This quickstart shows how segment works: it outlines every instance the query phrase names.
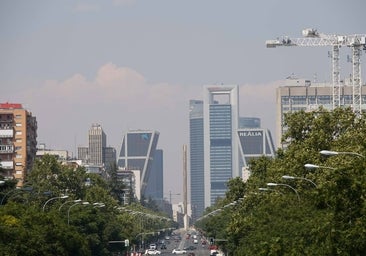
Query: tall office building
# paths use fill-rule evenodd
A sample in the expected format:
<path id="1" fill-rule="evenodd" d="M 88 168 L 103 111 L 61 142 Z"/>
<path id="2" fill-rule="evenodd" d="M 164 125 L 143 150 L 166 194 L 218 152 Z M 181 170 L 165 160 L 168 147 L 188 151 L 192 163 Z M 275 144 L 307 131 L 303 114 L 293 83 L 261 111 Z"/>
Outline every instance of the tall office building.
<path id="1" fill-rule="evenodd" d="M 92 163 L 96 165 L 101 165 L 104 163 L 103 154 L 103 150 L 106 146 L 106 135 L 103 130 L 100 124 L 92 124 L 92 126 L 89 131 L 88 133 L 89 149 L 89 156 L 88 154 L 89 159 L 88 159 L 90 163 Z"/>
<path id="2" fill-rule="evenodd" d="M 31 170 L 36 154 L 37 148 L 37 124 L 36 117 L 32 116 L 32 113 L 23 108 L 21 104 L 15 103 L 0 103 L 0 163 L 2 170 L 2 175 L 6 178 L 13 178 L 18 180 L 17 187 L 22 186 L 27 174 L 27 172 Z"/>
<path id="3" fill-rule="evenodd" d="M 239 128 L 237 133 L 239 144 L 241 160 L 240 158 L 241 167 L 240 165 L 242 171 L 245 167 L 247 168 L 249 163 L 251 159 L 255 159 L 260 157 L 265 156 L 273 158 L 275 155 L 275 149 L 271 133 L 268 129 L 258 128 Z"/>
<path id="4" fill-rule="evenodd" d="M 152 173 L 152 164 L 156 153 L 156 149 L 159 137 L 159 132 L 155 131 L 147 130 L 136 130 L 126 132 L 123 138 L 120 153 L 119 153 L 117 165 L 121 168 L 125 168 L 129 170 L 140 170 L 141 179 L 141 186 L 140 190 L 142 195 L 149 196 L 145 193 L 149 182 L 149 178 L 155 176 L 155 173 Z"/>
<path id="5" fill-rule="evenodd" d="M 190 145 L 189 151 L 190 161 L 190 199 L 192 214 L 191 216 L 193 221 L 194 221 L 203 214 L 205 207 L 205 202 L 204 197 L 205 193 L 204 186 L 204 153 L 203 112 L 203 100 L 190 100 L 189 105 L 189 123 Z"/>
<path id="6" fill-rule="evenodd" d="M 283 85 L 277 88 L 276 95 L 276 106 L 277 110 L 276 123 L 276 131 L 277 145 L 284 147 L 285 145 L 280 143 L 282 136 L 286 130 L 284 123 L 284 117 L 285 113 L 302 110 L 309 111 L 316 110 L 319 106 L 323 106 L 326 109 L 331 110 L 333 107 L 333 88 L 331 83 L 312 83 L 308 80 L 290 78 L 285 81 Z M 347 80 L 341 82 L 340 99 L 340 105 L 353 107 L 353 89 L 352 84 L 347 84 Z M 361 89 L 361 109 L 366 110 L 366 87 L 364 84 Z"/>
<path id="7" fill-rule="evenodd" d="M 106 147 L 107 139 L 106 135 L 102 128 L 100 124 L 92 124 L 92 126 L 88 132 L 88 147 L 78 147 L 78 158 L 82 160 L 86 164 L 98 166 L 103 166 L 107 169 L 110 169 L 111 165 L 116 164 L 116 150 L 112 147 Z"/>
<path id="8" fill-rule="evenodd" d="M 204 86 L 204 102 L 203 106 L 204 120 L 204 179 L 205 201 L 205 208 L 215 203 L 216 199 L 220 197 L 224 197 L 227 190 L 226 184 L 229 179 L 240 176 L 239 165 L 239 155 L 238 143 L 236 133 L 238 128 L 239 116 L 239 102 L 238 97 L 239 93 L 239 89 L 237 85 L 220 85 L 216 86 Z"/>
<path id="9" fill-rule="evenodd" d="M 145 196 L 147 196 L 151 198 L 158 203 L 158 205 L 162 208 L 163 203 L 164 199 L 163 184 L 164 186 L 163 165 L 163 150 L 159 149 L 156 149 L 155 152 L 152 163 L 151 170 L 146 188 L 145 192 Z"/>

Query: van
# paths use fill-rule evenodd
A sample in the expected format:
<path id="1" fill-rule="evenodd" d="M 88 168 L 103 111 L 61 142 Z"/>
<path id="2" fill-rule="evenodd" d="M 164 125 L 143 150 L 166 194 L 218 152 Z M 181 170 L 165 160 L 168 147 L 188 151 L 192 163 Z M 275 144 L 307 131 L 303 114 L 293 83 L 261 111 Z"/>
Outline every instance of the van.
<path id="1" fill-rule="evenodd" d="M 157 246 L 156 248 L 156 244 L 150 244 L 149 247 L 149 249 L 156 250 Z"/>

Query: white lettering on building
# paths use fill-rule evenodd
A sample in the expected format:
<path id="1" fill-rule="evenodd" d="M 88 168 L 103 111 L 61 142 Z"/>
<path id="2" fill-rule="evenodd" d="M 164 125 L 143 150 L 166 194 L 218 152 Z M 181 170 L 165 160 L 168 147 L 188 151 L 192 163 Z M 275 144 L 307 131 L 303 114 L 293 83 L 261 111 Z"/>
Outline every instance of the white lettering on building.
<path id="1" fill-rule="evenodd" d="M 257 136 L 262 136 L 262 131 L 241 131 L 240 133 L 239 131 L 239 136 L 242 137 Z"/>

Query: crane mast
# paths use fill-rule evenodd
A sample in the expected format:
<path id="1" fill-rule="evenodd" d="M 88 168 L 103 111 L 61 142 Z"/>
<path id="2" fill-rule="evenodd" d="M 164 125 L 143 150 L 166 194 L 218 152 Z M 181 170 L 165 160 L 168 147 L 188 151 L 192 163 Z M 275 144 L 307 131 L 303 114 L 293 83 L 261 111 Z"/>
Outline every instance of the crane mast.
<path id="1" fill-rule="evenodd" d="M 361 57 L 362 49 L 366 50 L 366 34 L 342 35 L 330 35 L 319 33 L 314 29 L 304 29 L 302 32 L 304 38 L 294 38 L 284 37 L 280 39 L 271 40 L 267 40 L 266 43 L 267 48 L 273 48 L 281 46 L 303 46 L 307 47 L 326 46 L 332 46 L 332 84 L 333 100 L 332 105 L 333 109 L 342 105 L 341 100 L 340 66 L 339 62 L 340 56 L 339 52 L 342 46 L 352 47 L 352 63 L 353 67 L 352 69 L 353 75 L 352 82 L 353 90 L 352 101 L 353 99 L 352 107 L 355 112 L 361 112 L 361 88 L 362 84 L 361 77 Z"/>

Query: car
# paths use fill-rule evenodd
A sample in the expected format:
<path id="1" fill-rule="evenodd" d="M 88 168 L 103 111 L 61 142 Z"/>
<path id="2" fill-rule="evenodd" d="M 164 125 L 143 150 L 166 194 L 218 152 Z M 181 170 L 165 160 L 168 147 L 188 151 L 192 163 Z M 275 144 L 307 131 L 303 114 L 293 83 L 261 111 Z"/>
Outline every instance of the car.
<path id="1" fill-rule="evenodd" d="M 160 255 L 161 253 L 162 252 L 155 249 L 149 249 L 145 251 L 145 255 Z"/>
<path id="2" fill-rule="evenodd" d="M 187 252 L 187 251 L 182 249 L 176 248 L 174 250 L 173 248 L 172 254 L 186 254 Z"/>
<path id="3" fill-rule="evenodd" d="M 156 244 L 150 244 L 149 247 L 149 249 L 153 249 L 156 250 L 157 249 Z"/>
<path id="4" fill-rule="evenodd" d="M 192 245 L 189 246 L 185 247 L 184 246 L 183 250 L 187 250 L 188 251 L 189 250 L 190 251 L 198 249 L 194 246 Z"/>
<path id="5" fill-rule="evenodd" d="M 190 253 L 189 252 L 187 256 L 195 256 L 195 253 L 191 252 Z"/>
<path id="6" fill-rule="evenodd" d="M 162 244 L 160 248 L 161 250 L 166 249 L 167 249 L 167 246 L 164 244 Z"/>

